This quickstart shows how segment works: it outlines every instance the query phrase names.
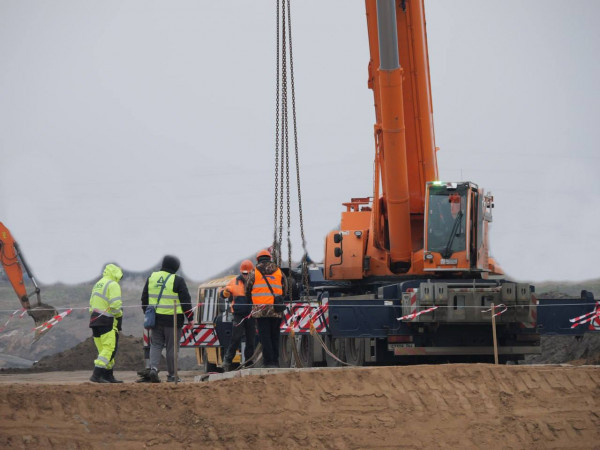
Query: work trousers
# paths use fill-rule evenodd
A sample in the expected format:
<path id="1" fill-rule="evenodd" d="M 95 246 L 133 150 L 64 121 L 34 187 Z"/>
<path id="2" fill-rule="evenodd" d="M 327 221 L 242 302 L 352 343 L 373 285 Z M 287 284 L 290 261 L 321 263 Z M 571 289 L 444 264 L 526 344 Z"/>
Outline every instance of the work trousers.
<path id="1" fill-rule="evenodd" d="M 115 362 L 115 357 L 117 352 L 119 332 L 111 326 L 102 326 L 100 327 L 92 327 L 92 331 L 95 345 L 98 351 L 98 355 L 94 362 L 95 367 L 106 369 L 113 369 Z"/>
<path id="2" fill-rule="evenodd" d="M 244 320 L 246 316 L 234 314 L 233 319 L 233 325 L 231 339 L 224 357 L 224 363 L 231 364 L 238 348 L 240 348 L 242 339 L 245 335 L 246 347 L 245 345 L 244 355 L 245 361 L 249 360 L 254 353 L 255 346 L 256 326 L 255 318 L 250 317 Z"/>
<path id="3" fill-rule="evenodd" d="M 260 342 L 262 346 L 263 359 L 264 363 L 264 367 L 279 367 L 279 348 L 280 330 L 281 318 L 273 317 L 262 317 L 256 319 Z"/>
<path id="4" fill-rule="evenodd" d="M 150 337 L 150 364 L 152 369 L 158 370 L 163 347 L 166 347 L 166 359 L 168 375 L 174 376 L 175 366 L 175 358 L 178 357 L 179 344 L 182 329 L 178 327 L 177 330 L 177 353 L 175 352 L 174 345 L 174 340 L 173 327 L 166 327 L 158 324 L 151 330 Z"/>

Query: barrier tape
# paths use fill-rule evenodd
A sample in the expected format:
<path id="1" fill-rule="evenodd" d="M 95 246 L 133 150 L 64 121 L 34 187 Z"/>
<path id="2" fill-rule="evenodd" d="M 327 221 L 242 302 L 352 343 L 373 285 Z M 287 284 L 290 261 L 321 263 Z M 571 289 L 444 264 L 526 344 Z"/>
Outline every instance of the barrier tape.
<path id="1" fill-rule="evenodd" d="M 597 302 L 594 310 L 590 312 L 585 314 L 568 320 L 574 324 L 570 327 L 572 329 L 584 324 L 589 323 L 589 329 L 591 330 L 600 329 L 600 302 Z"/>
<path id="2" fill-rule="evenodd" d="M 53 318 L 39 326 L 32 329 L 32 331 L 35 331 L 40 334 L 47 331 L 61 321 L 73 311 L 73 309 L 69 309 L 59 314 L 54 316 Z"/>
<path id="3" fill-rule="evenodd" d="M 329 305 L 311 306 L 305 303 L 289 303 L 284 313 L 284 320 L 281 330 L 288 333 L 294 326 L 299 327 L 302 321 L 309 316 L 309 330 L 311 321 L 318 332 L 325 332 L 327 325 L 327 318 L 325 314 L 328 310 Z M 600 330 L 600 302 L 596 302 L 596 306 L 593 311 L 569 320 L 572 324 L 571 329 L 589 323 L 589 330 Z M 75 310 L 90 310 L 86 307 L 72 307 L 43 324 L 33 329 L 42 332 L 48 331 L 65 317 Z M 10 311 L 11 313 L 8 319 L 0 329 L 0 332 L 4 332 L 8 325 L 15 317 L 22 318 L 27 314 L 27 310 L 21 308 L 17 310 L 0 310 L 0 313 Z M 405 320 L 411 320 L 422 314 L 427 313 L 439 308 L 451 308 L 451 306 L 442 306 L 438 306 L 397 318 L 398 321 Z M 556 307 L 589 305 L 589 303 L 569 302 L 570 303 L 547 305 L 536 305 L 537 308 L 548 306 Z M 499 316 L 511 308 L 522 308 L 522 305 L 511 305 L 499 304 L 494 308 L 504 308 L 493 316 Z M 398 308 L 398 305 L 361 305 L 361 307 L 386 307 Z M 141 305 L 123 305 L 122 309 L 131 308 L 139 308 Z M 197 303 L 191 310 L 195 311 L 198 307 L 208 303 Z M 334 305 L 338 307 L 353 307 L 357 305 L 349 304 L 347 305 Z M 296 310 L 302 308 L 301 314 L 295 314 Z M 252 316 L 250 313 L 240 323 Z M 490 312 L 490 308 L 482 312 Z M 314 325 L 319 321 L 318 327 Z M 266 304 L 261 306 L 266 308 Z M 472 308 L 481 308 L 476 306 Z M 468 308 L 472 306 L 464 306 Z"/>
<path id="4" fill-rule="evenodd" d="M 504 313 L 508 310 L 508 307 L 504 304 L 500 304 L 498 305 L 494 305 L 494 307 L 486 310 L 481 311 L 484 313 L 487 312 L 491 312 L 493 308 L 495 310 L 499 308 L 504 308 L 499 312 L 495 313 L 492 317 L 496 317 Z"/>
<path id="5" fill-rule="evenodd" d="M 236 327 L 240 326 L 244 321 L 251 318 L 253 313 L 254 312 L 250 312 L 248 315 L 242 318 L 239 323 L 233 325 Z M 261 311 L 267 306 L 266 304 L 262 304 L 260 309 L 257 311 Z"/>
<path id="6" fill-rule="evenodd" d="M 23 317 L 27 312 L 27 310 L 23 308 L 16 310 L 11 314 L 9 318 L 6 322 L 1 328 L 0 326 L 0 332 L 3 332 L 6 328 L 9 323 L 17 314 L 17 313 L 21 312 L 21 314 L 19 314 L 19 319 Z"/>
<path id="7" fill-rule="evenodd" d="M 421 315 L 432 311 L 438 309 L 438 305 L 430 308 L 421 311 L 409 314 L 396 319 L 399 321 L 404 320 L 412 320 L 417 317 Z"/>
<path id="8" fill-rule="evenodd" d="M 506 305 L 507 309 L 516 308 L 523 309 L 524 307 L 535 306 L 538 308 L 549 307 L 576 306 L 590 306 L 589 302 L 584 303 L 578 302 L 571 302 L 573 303 L 550 304 Z M 389 305 L 381 304 L 369 305 L 361 304 L 360 308 L 402 308 L 402 305 Z M 354 303 L 342 304 L 335 303 L 335 308 L 354 308 L 358 305 Z M 140 308 L 140 304 L 135 305 L 123 305 L 121 309 Z M 452 309 L 457 308 L 453 305 L 437 305 L 437 308 L 443 309 L 444 308 Z M 81 310 L 89 310 L 89 306 L 83 307 L 68 307 L 74 311 Z M 461 309 L 476 308 L 481 308 L 481 306 L 475 306 L 466 305 L 464 306 L 460 306 Z M 36 311 L 52 311 L 55 309 L 36 307 Z M 0 309 L 0 313 L 11 313 L 13 310 Z M 291 304 L 292 305 L 298 304 L 294 302 L 286 304 L 289 310 Z M 194 308 L 208 304 L 210 303 L 199 303 Z M 265 306 L 267 304 L 261 304 Z"/>

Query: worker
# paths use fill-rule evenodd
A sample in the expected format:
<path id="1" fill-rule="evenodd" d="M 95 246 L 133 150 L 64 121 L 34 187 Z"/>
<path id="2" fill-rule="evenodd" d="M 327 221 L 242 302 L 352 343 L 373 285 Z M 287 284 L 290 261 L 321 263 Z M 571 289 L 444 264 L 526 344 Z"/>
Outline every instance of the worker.
<path id="1" fill-rule="evenodd" d="M 227 298 L 231 298 L 230 310 L 233 315 L 233 326 L 231 339 L 225 354 L 222 368 L 226 372 L 231 370 L 232 361 L 238 348 L 240 348 L 242 338 L 245 337 L 246 343 L 244 353 L 245 362 L 251 359 L 254 353 L 254 347 L 256 331 L 256 323 L 254 318 L 250 314 L 252 310 L 251 302 L 245 293 L 245 284 L 250 272 L 254 269 L 253 263 L 249 260 L 244 260 L 240 266 L 240 275 L 230 281 L 221 293 L 222 297 Z"/>
<path id="2" fill-rule="evenodd" d="M 89 381 L 99 383 L 121 383 L 123 382 L 114 378 L 113 369 L 115 362 L 115 356 L 117 352 L 119 333 L 122 327 L 122 306 L 121 289 L 119 283 L 123 275 L 121 268 L 114 264 L 107 264 L 104 269 L 102 278 L 95 284 L 92 290 L 89 309 L 90 315 L 90 321 L 89 325 L 92 330 L 95 345 L 98 351 L 98 355 L 94 362 L 94 371 Z"/>
<path id="3" fill-rule="evenodd" d="M 280 328 L 282 313 L 274 310 L 275 296 L 285 296 L 287 292 L 287 280 L 277 265 L 271 259 L 271 253 L 267 250 L 261 250 L 257 255 L 257 264 L 255 270 L 251 271 L 246 284 L 246 296 L 252 300 L 252 316 L 256 319 L 259 338 L 263 352 L 263 366 L 267 368 L 279 367 L 279 350 Z"/>
<path id="4" fill-rule="evenodd" d="M 190 327 L 194 325 L 191 299 L 186 282 L 183 277 L 175 275 L 181 265 L 178 258 L 167 254 L 163 259 L 160 270 L 152 273 L 147 280 L 143 289 L 141 301 L 144 314 L 149 305 L 156 307 L 156 314 L 155 327 L 150 330 L 150 369 L 149 376 L 150 382 L 159 383 L 159 365 L 163 348 L 166 346 L 167 382 L 175 382 L 175 360 L 177 356 L 174 344 L 178 347 L 184 322 L 184 315 Z M 177 340 L 174 343 L 174 314 L 176 314 Z"/>

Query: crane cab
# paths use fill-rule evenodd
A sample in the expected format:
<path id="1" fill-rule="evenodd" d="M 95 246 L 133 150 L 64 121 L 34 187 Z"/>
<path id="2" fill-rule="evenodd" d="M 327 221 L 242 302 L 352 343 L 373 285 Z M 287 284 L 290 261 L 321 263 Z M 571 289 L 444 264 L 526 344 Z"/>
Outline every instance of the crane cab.
<path id="1" fill-rule="evenodd" d="M 485 278 L 488 273 L 494 271 L 489 262 L 488 233 L 488 225 L 492 220 L 493 197 L 475 184 L 470 182 L 446 182 L 436 181 L 426 183 L 426 194 L 424 232 L 424 272 L 481 272 Z"/>

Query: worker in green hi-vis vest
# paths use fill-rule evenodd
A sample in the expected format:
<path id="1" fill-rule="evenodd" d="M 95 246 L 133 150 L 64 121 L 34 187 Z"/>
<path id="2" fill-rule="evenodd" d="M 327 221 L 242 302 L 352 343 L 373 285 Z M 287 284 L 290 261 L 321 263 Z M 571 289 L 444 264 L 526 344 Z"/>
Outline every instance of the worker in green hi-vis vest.
<path id="1" fill-rule="evenodd" d="M 150 363 L 149 382 L 159 383 L 158 368 L 163 348 L 166 347 L 167 377 L 167 382 L 175 382 L 175 375 L 174 322 L 173 318 L 174 312 L 177 316 L 177 343 L 180 339 L 185 316 L 188 324 L 193 325 L 193 313 L 189 291 L 184 278 L 175 274 L 181 265 L 178 257 L 168 255 L 163 258 L 162 266 L 160 270 L 151 274 L 144 287 L 141 299 L 142 307 L 145 313 L 148 306 L 154 306 L 156 310 L 155 327 L 150 330 Z"/>

